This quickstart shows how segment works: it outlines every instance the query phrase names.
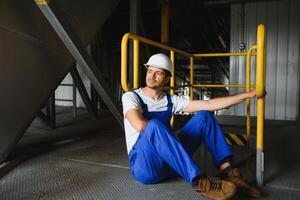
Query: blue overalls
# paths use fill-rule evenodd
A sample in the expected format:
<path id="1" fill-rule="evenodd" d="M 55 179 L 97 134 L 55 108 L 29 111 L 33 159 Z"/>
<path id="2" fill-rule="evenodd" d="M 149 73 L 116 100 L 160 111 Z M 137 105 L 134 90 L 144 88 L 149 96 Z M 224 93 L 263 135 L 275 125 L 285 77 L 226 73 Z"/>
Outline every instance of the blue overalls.
<path id="1" fill-rule="evenodd" d="M 192 156 L 200 144 L 203 139 L 206 146 L 213 157 L 214 163 L 217 167 L 225 159 L 232 156 L 231 150 L 225 140 L 223 134 L 219 125 L 212 115 L 207 111 L 201 111 L 194 115 L 180 131 L 178 134 L 179 141 L 175 137 L 170 125 L 170 121 L 172 114 L 172 110 L 173 104 L 171 100 L 171 96 L 167 93 L 168 105 L 166 111 L 153 112 L 149 112 L 147 106 L 138 94 L 134 92 L 139 99 L 143 111 L 143 115 L 148 121 L 148 122 L 143 132 L 141 132 L 136 142 L 129 153 L 130 170 L 134 178 L 144 184 L 150 184 L 157 183 L 170 176 L 175 172 L 182 176 L 187 183 L 192 183 L 193 179 L 202 172 L 192 159 Z"/>

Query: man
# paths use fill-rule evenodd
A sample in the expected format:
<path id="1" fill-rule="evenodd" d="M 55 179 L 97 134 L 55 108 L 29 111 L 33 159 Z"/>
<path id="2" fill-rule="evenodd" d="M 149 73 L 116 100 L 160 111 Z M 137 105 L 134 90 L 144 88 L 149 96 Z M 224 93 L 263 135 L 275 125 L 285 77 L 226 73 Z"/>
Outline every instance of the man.
<path id="1" fill-rule="evenodd" d="M 166 178 L 171 176 L 175 172 L 182 176 L 186 182 L 190 183 L 196 190 L 206 197 L 214 199 L 228 199 L 232 197 L 237 190 L 242 191 L 251 196 L 260 197 L 259 191 L 250 185 L 240 177 L 239 170 L 232 168 L 231 163 L 232 152 L 225 140 L 220 127 L 212 115 L 207 111 L 213 111 L 223 109 L 239 103 L 248 98 L 255 97 L 256 93 L 254 90 L 248 93 L 242 93 L 221 98 L 217 98 L 205 101 L 199 100 L 189 100 L 176 95 L 171 96 L 161 90 L 167 84 L 172 74 L 171 68 L 172 64 L 170 59 L 162 53 L 151 56 L 145 66 L 147 67 L 146 82 L 146 87 L 125 93 L 122 98 L 126 139 L 127 149 L 129 156 L 130 169 L 132 174 L 135 179 L 144 184 L 152 184 L 160 182 Z M 222 171 L 224 180 L 209 180 L 191 158 L 198 147 L 201 141 L 203 141 L 214 159 L 214 165 Z M 179 132 L 176 138 L 170 125 L 170 120 L 172 115 L 181 113 L 182 112 L 196 113 Z"/>

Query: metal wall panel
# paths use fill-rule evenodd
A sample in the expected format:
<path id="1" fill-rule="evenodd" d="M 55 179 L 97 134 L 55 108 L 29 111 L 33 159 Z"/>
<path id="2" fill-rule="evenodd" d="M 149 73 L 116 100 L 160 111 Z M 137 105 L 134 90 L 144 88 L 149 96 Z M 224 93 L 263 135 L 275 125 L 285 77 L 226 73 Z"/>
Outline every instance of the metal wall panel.
<path id="1" fill-rule="evenodd" d="M 298 119 L 299 91 L 299 11 L 300 5 L 298 0 L 281 0 L 277 1 L 256 2 L 241 4 L 232 4 L 231 9 L 231 51 L 238 52 L 240 42 L 245 42 L 247 50 L 251 46 L 255 44 L 256 40 L 256 29 L 258 24 L 263 23 L 266 27 L 267 68 L 267 74 L 266 85 L 268 93 L 266 99 L 266 119 L 294 120 Z M 245 58 L 231 58 L 230 63 L 230 83 L 245 83 Z M 245 115 L 245 103 L 231 108 L 227 111 L 222 114 L 237 115 Z M 253 78 L 251 83 L 255 83 L 255 59 L 252 59 L 252 65 L 251 74 Z M 251 114 L 256 115 L 255 99 L 251 104 Z M 238 91 L 245 91 L 242 89 L 231 89 L 230 93 L 234 93 Z"/>
<path id="2" fill-rule="evenodd" d="M 275 119 L 276 101 L 275 94 L 276 96 L 276 90 L 274 89 L 269 89 L 271 84 L 275 83 L 277 78 L 277 60 L 275 59 L 268 59 L 268 58 L 272 58 L 272 56 L 277 55 L 278 51 L 278 39 L 277 41 L 278 35 L 278 22 L 277 24 L 278 19 L 279 18 L 275 17 L 278 12 L 278 3 L 273 3 L 268 6 L 267 14 L 268 13 L 267 19 L 270 25 L 266 28 L 268 28 L 266 36 L 267 49 L 267 70 L 266 83 L 268 90 L 268 92 L 265 105 L 269 118 Z"/>
<path id="3" fill-rule="evenodd" d="M 289 27 L 288 43 L 289 49 L 288 57 L 287 82 L 287 96 L 286 105 L 287 103 L 286 110 L 286 119 L 293 119 L 295 115 L 299 120 L 299 100 L 300 102 L 299 93 L 299 71 L 300 73 L 299 66 L 299 42 L 300 44 L 299 37 L 300 39 L 299 33 L 300 33 L 299 29 L 300 13 L 299 15 L 300 5 L 299 1 L 292 0 L 290 4 Z"/>
<path id="4" fill-rule="evenodd" d="M 239 51 L 239 45 L 232 45 L 233 44 L 239 44 L 242 40 L 243 25 L 241 24 L 243 23 L 241 15 L 242 15 L 241 10 L 242 12 L 242 5 L 238 4 L 234 4 L 236 5 L 231 7 L 231 23 L 235 25 L 236 26 L 231 26 L 231 50 L 235 52 Z M 234 57 L 236 58 L 230 60 L 230 77 L 229 83 L 233 83 L 238 81 L 237 80 L 232 78 L 239 77 L 238 72 L 239 67 L 231 67 L 232 66 L 238 66 L 239 64 L 239 58 Z M 219 113 L 232 115 L 238 111 L 238 106 L 234 106 L 227 110 Z M 238 91 L 237 89 L 232 89 L 231 92 L 234 93 Z"/>

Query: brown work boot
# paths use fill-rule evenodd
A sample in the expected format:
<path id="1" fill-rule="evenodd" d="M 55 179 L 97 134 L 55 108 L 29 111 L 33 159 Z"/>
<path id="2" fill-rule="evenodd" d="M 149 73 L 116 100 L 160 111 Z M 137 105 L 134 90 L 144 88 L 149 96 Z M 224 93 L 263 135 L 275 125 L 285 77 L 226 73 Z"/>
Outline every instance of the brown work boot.
<path id="1" fill-rule="evenodd" d="M 221 180 L 211 180 L 204 176 L 201 176 L 199 180 L 197 185 L 195 187 L 196 191 L 197 191 L 202 195 L 205 197 L 216 200 L 225 200 L 229 199 L 234 196 L 234 195 L 236 192 L 236 186 L 232 183 L 227 181 Z"/>
<path id="2" fill-rule="evenodd" d="M 231 170 L 227 176 L 228 177 L 224 177 L 224 181 L 225 180 L 229 181 L 233 183 L 237 186 L 238 190 L 239 193 L 245 196 L 258 198 L 263 196 L 260 190 L 254 186 L 252 186 L 245 180 L 241 177 L 240 172 L 238 168 L 235 168 Z"/>

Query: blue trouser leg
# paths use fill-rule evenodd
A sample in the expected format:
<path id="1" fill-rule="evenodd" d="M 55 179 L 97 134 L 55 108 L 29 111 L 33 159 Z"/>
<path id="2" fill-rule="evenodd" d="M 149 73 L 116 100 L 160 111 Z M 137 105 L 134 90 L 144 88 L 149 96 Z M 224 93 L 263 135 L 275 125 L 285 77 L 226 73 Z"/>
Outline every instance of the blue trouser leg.
<path id="1" fill-rule="evenodd" d="M 218 123 L 211 113 L 207 111 L 200 111 L 191 118 L 187 123 L 180 131 L 178 134 L 181 143 L 190 155 L 192 156 L 200 144 L 201 140 L 203 140 L 210 153 L 211 153 L 214 161 L 215 166 L 218 167 L 223 160 L 228 157 L 232 157 L 232 152 L 229 146 L 225 140 L 223 133 Z"/>
<path id="2" fill-rule="evenodd" d="M 193 178 L 200 174 L 200 170 L 189 155 L 184 148 L 180 143 L 174 136 L 171 129 L 157 119 L 151 119 L 148 123 L 144 131 L 140 135 L 136 143 L 133 147 L 129 154 L 130 167 L 133 177 L 144 184 L 148 184 L 155 183 L 159 182 L 165 178 L 170 174 L 170 167 L 183 177 L 187 182 L 191 183 Z"/>

